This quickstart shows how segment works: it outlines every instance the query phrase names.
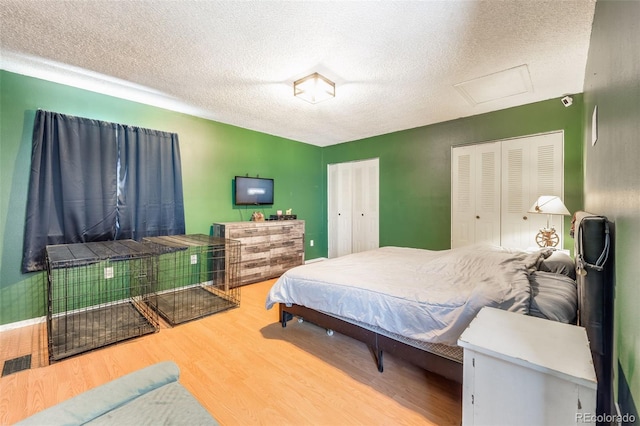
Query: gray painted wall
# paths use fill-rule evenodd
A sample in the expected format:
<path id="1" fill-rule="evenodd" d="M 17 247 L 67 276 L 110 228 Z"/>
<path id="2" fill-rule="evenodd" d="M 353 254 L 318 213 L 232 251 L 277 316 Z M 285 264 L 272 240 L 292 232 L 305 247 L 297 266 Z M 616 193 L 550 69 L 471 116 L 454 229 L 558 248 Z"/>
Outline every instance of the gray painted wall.
<path id="1" fill-rule="evenodd" d="M 618 385 L 616 390 L 622 413 L 634 412 L 637 418 L 637 405 L 640 400 L 640 371 L 638 364 L 640 347 L 640 212 L 640 1 L 609 1 L 597 0 L 584 85 L 585 137 L 584 145 L 585 183 L 584 189 L 585 211 L 605 215 L 614 222 L 615 236 L 615 319 L 614 368 L 616 372 Z M 597 142 L 592 146 L 592 115 L 597 104 Z"/>

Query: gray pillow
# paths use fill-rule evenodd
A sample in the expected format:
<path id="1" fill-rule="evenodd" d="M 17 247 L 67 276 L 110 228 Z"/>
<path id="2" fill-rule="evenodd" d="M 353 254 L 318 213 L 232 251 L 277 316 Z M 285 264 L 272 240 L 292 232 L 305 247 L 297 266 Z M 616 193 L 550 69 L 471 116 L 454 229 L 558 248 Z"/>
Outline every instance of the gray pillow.
<path id="1" fill-rule="evenodd" d="M 545 259 L 542 259 L 538 264 L 537 271 L 550 272 L 565 275 L 574 280 L 576 279 L 575 261 L 568 255 L 559 251 L 553 251 L 550 256 Z"/>
<path id="2" fill-rule="evenodd" d="M 530 310 L 529 314 L 531 315 L 565 323 L 575 323 L 577 312 L 577 291 L 576 282 L 570 278 L 564 275 L 548 272 L 537 271 L 530 274 L 529 278 L 531 289 Z"/>

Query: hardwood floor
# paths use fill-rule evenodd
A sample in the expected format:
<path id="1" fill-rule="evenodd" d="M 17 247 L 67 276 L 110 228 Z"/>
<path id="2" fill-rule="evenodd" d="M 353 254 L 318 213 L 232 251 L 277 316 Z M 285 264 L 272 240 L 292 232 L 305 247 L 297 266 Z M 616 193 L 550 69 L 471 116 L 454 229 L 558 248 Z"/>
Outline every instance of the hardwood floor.
<path id="1" fill-rule="evenodd" d="M 324 330 L 310 323 L 293 321 L 284 330 L 279 323 L 277 309 L 265 310 L 265 297 L 274 280 L 243 287 L 241 307 L 171 328 L 162 328 L 160 332 L 127 341 L 45 366 L 19 372 L 0 378 L 0 424 L 11 424 L 34 413 L 122 375 L 163 360 L 174 360 L 181 369 L 180 382 L 224 425 L 339 425 L 354 424 L 385 425 L 412 424 L 459 425 L 461 421 L 461 386 L 386 355 L 384 373 L 378 373 L 372 354 L 364 344 L 337 333 L 328 337 Z M 46 364 L 46 327 L 42 325 L 0 333 L 0 361 L 32 352 L 35 366 Z"/>

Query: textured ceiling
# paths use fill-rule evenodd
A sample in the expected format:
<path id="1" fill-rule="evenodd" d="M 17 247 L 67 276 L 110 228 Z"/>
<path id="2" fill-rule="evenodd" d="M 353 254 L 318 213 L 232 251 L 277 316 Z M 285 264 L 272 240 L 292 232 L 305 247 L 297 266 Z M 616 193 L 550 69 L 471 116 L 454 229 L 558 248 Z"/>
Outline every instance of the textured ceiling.
<path id="1" fill-rule="evenodd" d="M 324 146 L 582 92 L 595 1 L 590 0 L 562 1 L 491 0 L 487 1 L 320 1 L 118 1 L 0 0 L 0 45 L 3 69 L 119 96 L 311 144 Z M 531 81 L 520 85 L 531 90 L 497 90 L 495 100 L 490 96 L 495 87 L 474 87 L 475 91 L 489 97 L 474 103 L 454 86 L 484 77 L 523 65 Z M 336 83 L 336 98 L 314 105 L 292 97 L 292 82 L 316 70 Z M 505 81 L 491 77 L 488 81 Z"/>

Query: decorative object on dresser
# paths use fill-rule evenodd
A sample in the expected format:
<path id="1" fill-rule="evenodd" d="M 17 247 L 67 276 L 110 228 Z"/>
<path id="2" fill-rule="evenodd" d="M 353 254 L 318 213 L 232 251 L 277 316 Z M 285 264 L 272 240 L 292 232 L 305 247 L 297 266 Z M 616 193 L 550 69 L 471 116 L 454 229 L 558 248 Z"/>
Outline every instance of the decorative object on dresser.
<path id="1" fill-rule="evenodd" d="M 464 348 L 463 411 L 462 425 L 509 424 L 594 424 L 588 420 L 596 411 L 596 396 L 597 382 L 586 332 L 584 328 L 528 316 L 488 307 L 484 307 L 460 337 L 458 344 Z"/>
<path id="2" fill-rule="evenodd" d="M 266 221 L 263 213 L 258 211 L 253 212 L 253 213 L 251 217 L 251 221 L 258 222 Z"/>
<path id="3" fill-rule="evenodd" d="M 241 222 L 235 222 L 213 223 L 213 236 L 228 238 L 240 241 L 241 247 L 240 280 L 239 284 L 243 285 L 261 281 L 279 276 L 289 269 L 304 263 L 304 242 L 305 222 L 301 220 L 285 220 L 287 221 Z"/>

